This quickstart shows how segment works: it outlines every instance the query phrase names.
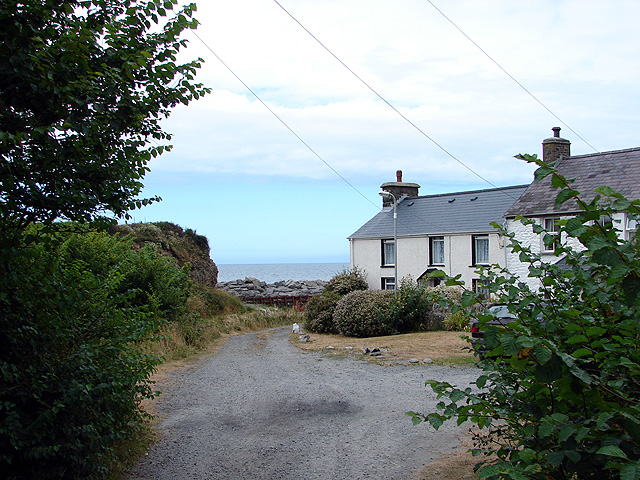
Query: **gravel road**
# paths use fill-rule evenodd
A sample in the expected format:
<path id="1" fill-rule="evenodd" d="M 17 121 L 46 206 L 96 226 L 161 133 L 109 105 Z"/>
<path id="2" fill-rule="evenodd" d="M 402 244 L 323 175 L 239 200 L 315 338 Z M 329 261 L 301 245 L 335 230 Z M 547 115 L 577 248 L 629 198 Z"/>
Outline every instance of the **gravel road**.
<path id="1" fill-rule="evenodd" d="M 258 334 L 250 334 L 232 337 L 217 354 L 209 358 L 196 368 L 175 372 L 170 377 L 171 388 L 158 399 L 161 439 L 130 473 L 129 479 L 294 480 L 325 479 L 340 480 L 376 479 L 385 480 L 411 480 L 422 466 L 453 450 L 458 442 L 457 435 L 464 430 L 449 421 L 437 432 L 427 425 L 413 426 L 405 411 L 435 411 L 436 397 L 423 383 L 428 379 L 444 380 L 463 386 L 476 379 L 477 370 L 471 368 L 422 365 L 379 366 L 352 358 L 302 352 L 288 342 L 289 328 L 280 328 Z"/>

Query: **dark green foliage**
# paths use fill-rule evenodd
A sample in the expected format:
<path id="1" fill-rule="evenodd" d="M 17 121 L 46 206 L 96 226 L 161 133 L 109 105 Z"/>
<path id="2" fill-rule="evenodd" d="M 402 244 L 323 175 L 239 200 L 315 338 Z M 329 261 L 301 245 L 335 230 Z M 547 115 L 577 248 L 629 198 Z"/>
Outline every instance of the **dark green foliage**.
<path id="1" fill-rule="evenodd" d="M 169 116 L 171 108 L 198 98 L 209 90 L 192 82 L 201 60 L 182 64 L 176 63 L 176 55 L 187 43 L 179 37 L 187 29 L 196 28 L 197 22 L 192 18 L 194 3 L 174 12 L 178 1 L 98 0 L 23 1 L 3 0 L 0 5 L 0 164 L 0 227 L 8 236 L 32 223 L 66 219 L 88 222 L 109 212 L 118 217 L 127 217 L 128 211 L 151 201 L 138 198 L 148 161 L 170 147 L 161 143 L 171 138 L 161 127 L 161 120 Z"/>
<path id="2" fill-rule="evenodd" d="M 486 269 L 483 273 L 493 294 L 509 306 L 518 319 L 504 328 L 487 328 L 485 336 L 486 354 L 477 365 L 484 371 L 475 383 L 478 389 L 462 389 L 435 380 L 428 382 L 439 397 L 445 397 L 438 407 L 443 413 L 411 414 L 417 424 L 425 419 L 437 428 L 447 419 L 457 417 L 459 423 L 469 420 L 487 432 L 486 436 L 478 436 L 474 453 L 485 458 L 478 468 L 479 478 L 492 480 L 503 479 L 567 480 L 572 479 L 638 480 L 640 475 L 640 247 L 637 234 L 630 240 L 621 239 L 615 223 L 597 222 L 604 215 L 614 218 L 622 212 L 636 219 L 640 214 L 640 200 L 631 201 L 607 187 L 599 188 L 593 201 L 585 203 L 567 180 L 535 157 L 525 156 L 527 160 L 538 165 L 537 177 L 552 176 L 552 184 L 560 189 L 557 204 L 572 197 L 577 200 L 581 212 L 574 217 L 560 222 L 561 237 L 568 240 L 556 247 L 556 255 L 565 257 L 566 267 L 556 265 L 557 257 L 548 262 L 511 237 L 511 247 L 529 267 L 530 276 L 540 280 L 541 288 L 537 292 L 504 271 Z M 463 297 L 465 306 L 472 306 L 480 301 L 471 291 Z M 524 219 L 542 237 L 549 237 L 541 226 Z M 491 320 L 491 315 L 479 315 L 481 321 Z M 570 246 L 572 242 L 581 246 L 577 249 Z"/>
<path id="3" fill-rule="evenodd" d="M 322 294 L 316 295 L 309 300 L 305 308 L 305 328 L 312 332 L 319 333 L 334 334 L 339 333 L 333 320 L 333 316 L 336 306 L 342 297 L 336 292 L 329 290 L 325 290 Z"/>
<path id="4" fill-rule="evenodd" d="M 178 51 L 186 45 L 179 35 L 198 24 L 192 18 L 195 4 L 174 11 L 178 0 L 158 1 L 118 0 L 85 0 L 31 1 L 3 0 L 0 4 L 0 248 L 0 472 L 3 478 L 104 478 L 112 447 L 140 424 L 139 400 L 153 395 L 147 379 L 158 359 L 145 353 L 141 345 L 165 319 L 180 319 L 186 299 L 187 273 L 148 249 L 133 253 L 129 244 L 88 232 L 75 224 L 61 224 L 58 220 L 104 221 L 106 217 L 127 218 L 130 211 L 157 199 L 138 199 L 149 160 L 169 149 L 170 135 L 163 131 L 160 124 L 177 104 L 186 104 L 209 91 L 193 81 L 200 61 L 177 64 Z M 78 229 L 81 236 L 55 234 Z"/>
<path id="5" fill-rule="evenodd" d="M 341 296 L 343 296 L 351 292 L 358 290 L 368 290 L 368 284 L 362 273 L 359 269 L 355 268 L 350 271 L 346 271 L 338 274 L 332 277 L 325 288 L 325 290 L 332 291 Z"/>
<path id="6" fill-rule="evenodd" d="M 305 321 L 304 326 L 310 331 L 317 333 L 327 333 L 334 334 L 339 332 L 333 318 L 335 308 L 339 300 L 345 295 L 354 291 L 367 290 L 368 284 L 362 273 L 357 267 L 349 271 L 344 271 L 333 276 L 329 281 L 322 294 L 314 296 L 307 304 L 305 308 Z"/>
<path id="7" fill-rule="evenodd" d="M 422 330 L 438 330 L 439 322 L 434 322 L 431 312 L 433 302 L 430 298 L 426 289 L 408 277 L 402 279 L 396 295 L 391 307 L 389 326 L 394 333 L 407 333 Z"/>
<path id="8" fill-rule="evenodd" d="M 156 331 L 164 319 L 176 318 L 185 308 L 187 279 L 186 272 L 177 268 L 174 262 L 149 250 L 133 251 L 128 241 L 95 232 L 86 232 L 64 237 L 47 237 L 48 241 L 22 250 L 11 266 L 10 274 L 3 277 L 0 305 L 0 469 L 6 478 L 73 478 L 102 477 L 106 474 L 112 446 L 138 428 L 143 415 L 138 406 L 140 399 L 154 395 L 147 378 L 159 359 L 144 352 L 141 343 Z"/>
<path id="9" fill-rule="evenodd" d="M 389 324 L 390 312 L 394 296 L 392 291 L 380 290 L 358 290 L 345 295 L 336 306 L 333 317 L 338 333 L 346 336 L 365 337 L 388 335 L 395 332 Z"/>

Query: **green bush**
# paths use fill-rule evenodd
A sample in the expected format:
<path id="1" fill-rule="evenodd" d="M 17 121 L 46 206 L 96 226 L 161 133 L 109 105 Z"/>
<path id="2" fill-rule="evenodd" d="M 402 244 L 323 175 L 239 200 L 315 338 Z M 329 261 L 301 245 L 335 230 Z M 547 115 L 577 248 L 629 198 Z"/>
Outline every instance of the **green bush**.
<path id="1" fill-rule="evenodd" d="M 615 222 L 598 222 L 604 215 L 614 219 L 621 212 L 633 219 L 640 218 L 640 200 L 630 201 L 608 187 L 597 188 L 595 199 L 587 203 L 554 168 L 526 155 L 527 160 L 538 164 L 536 178 L 552 175 L 552 185 L 561 189 L 555 202 L 559 209 L 568 198 L 575 200 L 580 212 L 572 218 L 558 222 L 561 238 L 571 240 L 556 246 L 554 259 L 546 260 L 517 241 L 512 234 L 495 225 L 511 241 L 510 246 L 529 267 L 529 276 L 539 280 L 541 289 L 535 290 L 506 271 L 494 268 L 482 269 L 482 276 L 496 300 L 508 305 L 516 320 L 501 328 L 482 324 L 494 318 L 487 312 L 478 316 L 485 333 L 485 355 L 477 364 L 484 371 L 474 383 L 477 388 L 461 389 L 446 383 L 432 380 L 427 382 L 443 401 L 438 406 L 440 413 L 410 414 L 416 423 L 426 420 L 437 428 L 448 418 L 457 418 L 458 423 L 470 421 L 486 431 L 476 437 L 474 454 L 482 456 L 476 470 L 480 479 L 499 480 L 506 479 L 637 480 L 640 476 L 640 257 L 640 245 L 637 232 L 629 241 L 622 238 Z M 532 220 L 520 219 L 544 240 L 555 241 L 541 225 Z M 476 293 L 468 291 L 463 296 L 464 307 L 482 304 Z M 568 246 L 573 242 L 581 244 L 579 250 Z M 558 264 L 559 256 L 564 258 L 563 264 Z"/>
<path id="2" fill-rule="evenodd" d="M 304 327 L 311 332 L 319 333 L 334 334 L 338 333 L 333 317 L 336 306 L 342 297 L 336 292 L 329 290 L 325 290 L 322 294 L 316 295 L 311 298 L 306 305 L 305 310 L 305 316 Z"/>
<path id="3" fill-rule="evenodd" d="M 346 336 L 365 337 L 387 335 L 393 333 L 393 329 L 389 326 L 390 313 L 393 297 L 393 292 L 376 290 L 358 290 L 347 294 L 340 300 L 336 306 L 333 317 L 338 333 Z"/>
<path id="4" fill-rule="evenodd" d="M 154 255 L 151 250 L 133 251 L 128 241 L 102 234 L 87 232 L 66 237 L 46 237 L 24 249 L 16 256 L 4 258 L 0 307 L 0 455 L 0 469 L 6 478 L 101 478 L 106 475 L 114 446 L 137 430 L 144 417 L 138 402 L 154 395 L 148 378 L 160 358 L 147 352 L 143 345 L 159 328 L 165 318 L 172 318 L 184 311 L 186 274 L 169 259 Z"/>
<path id="5" fill-rule="evenodd" d="M 369 288 L 365 277 L 361 270 L 354 268 L 354 269 L 340 273 L 332 277 L 325 288 L 325 290 L 334 292 L 341 296 L 343 296 L 351 292 L 359 290 L 366 290 Z"/>
<path id="6" fill-rule="evenodd" d="M 389 325 L 394 333 L 406 333 L 428 329 L 432 304 L 424 287 L 418 284 L 410 277 L 406 277 L 401 280 L 400 285 L 391 306 Z"/>
<path id="7" fill-rule="evenodd" d="M 304 326 L 310 331 L 317 333 L 338 333 L 338 330 L 333 319 L 333 314 L 338 301 L 345 295 L 354 291 L 367 290 L 368 284 L 362 273 L 357 267 L 349 271 L 345 271 L 334 276 L 330 279 L 322 294 L 314 296 L 307 304 L 305 308 L 305 319 Z"/>
<path id="8" fill-rule="evenodd" d="M 470 317 L 464 311 L 460 310 L 447 316 L 446 316 L 443 322 L 444 328 L 449 331 L 470 331 Z"/>

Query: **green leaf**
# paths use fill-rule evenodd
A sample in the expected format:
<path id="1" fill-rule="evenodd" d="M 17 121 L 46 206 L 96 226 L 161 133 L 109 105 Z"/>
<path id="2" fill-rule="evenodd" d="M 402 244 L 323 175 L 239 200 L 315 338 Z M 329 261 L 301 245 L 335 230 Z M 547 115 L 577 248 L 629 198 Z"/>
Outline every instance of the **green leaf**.
<path id="1" fill-rule="evenodd" d="M 570 236 L 577 237 L 585 233 L 587 229 L 583 223 L 579 219 L 575 218 L 570 218 L 565 225 L 565 229 Z"/>
<path id="2" fill-rule="evenodd" d="M 572 336 L 567 339 L 567 343 L 571 345 L 578 343 L 588 342 L 588 338 L 584 335 L 575 335 L 573 336 Z"/>
<path id="3" fill-rule="evenodd" d="M 564 453 L 561 451 L 555 451 L 557 452 L 552 452 L 547 455 L 547 462 L 551 465 L 555 467 L 556 467 L 560 466 L 565 457 Z"/>
<path id="4" fill-rule="evenodd" d="M 580 348 L 573 352 L 572 355 L 575 358 L 581 358 L 587 356 L 592 355 L 593 352 L 590 349 L 586 348 Z"/>
<path id="5" fill-rule="evenodd" d="M 553 355 L 552 351 L 541 343 L 535 345 L 533 352 L 534 356 L 538 362 L 542 365 L 546 364 L 552 357 Z"/>
<path id="6" fill-rule="evenodd" d="M 560 207 L 561 205 L 570 199 L 578 196 L 578 192 L 574 190 L 566 189 L 562 189 L 559 193 L 556 198 L 555 203 L 556 208 Z"/>
<path id="7" fill-rule="evenodd" d="M 559 437 L 558 437 L 561 442 L 564 442 L 576 432 L 576 428 L 571 425 L 566 425 L 561 428 L 559 433 Z"/>
<path id="8" fill-rule="evenodd" d="M 534 371 L 535 377 L 537 381 L 544 383 L 551 383 L 561 377 L 563 373 L 563 365 L 557 355 L 553 355 L 551 359 L 544 364 L 536 367 Z"/>
<path id="9" fill-rule="evenodd" d="M 619 447 L 612 445 L 608 445 L 600 448 L 595 453 L 598 454 L 626 459 L 628 458 L 626 454 Z"/>
<path id="10" fill-rule="evenodd" d="M 553 169 L 547 166 L 542 166 L 537 169 L 534 173 L 534 182 L 539 182 L 553 172 Z"/>
<path id="11" fill-rule="evenodd" d="M 640 480 L 640 459 L 638 461 L 626 464 L 621 467 L 620 472 L 620 480 Z"/>
<path id="12" fill-rule="evenodd" d="M 427 417 L 427 419 L 430 424 L 434 429 L 438 430 L 442 425 L 444 421 L 441 415 L 430 413 Z"/>
<path id="13" fill-rule="evenodd" d="M 622 283 L 622 287 L 624 295 L 625 304 L 628 306 L 633 306 L 638 302 L 640 289 L 640 279 L 634 271 L 634 274 L 628 276 L 623 279 Z"/>

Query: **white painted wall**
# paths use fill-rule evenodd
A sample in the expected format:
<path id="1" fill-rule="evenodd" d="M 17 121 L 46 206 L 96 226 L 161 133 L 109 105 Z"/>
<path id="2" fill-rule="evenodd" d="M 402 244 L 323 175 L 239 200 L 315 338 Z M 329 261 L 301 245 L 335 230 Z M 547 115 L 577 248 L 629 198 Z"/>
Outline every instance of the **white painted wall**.
<path id="1" fill-rule="evenodd" d="M 539 254 L 542 252 L 542 236 L 535 234 L 532 225 L 524 225 L 519 221 L 509 219 L 507 222 L 507 231 L 514 233 L 523 246 L 527 246 L 531 249 L 532 253 Z M 531 288 L 536 289 L 540 288 L 540 283 L 538 279 L 528 277 L 528 265 L 520 262 L 519 258 L 519 254 L 512 252 L 510 248 L 507 248 L 507 268 L 511 274 L 518 276 L 520 280 L 528 284 Z M 628 239 L 630 234 L 628 228 L 627 218 L 625 214 L 620 213 L 613 216 L 614 227 L 620 231 L 620 237 L 624 239 Z M 564 234 L 560 240 L 564 243 L 568 242 L 571 247 L 579 251 L 585 248 L 577 239 L 573 238 L 568 239 Z M 551 253 L 542 253 L 543 261 L 552 262 L 560 260 Z M 537 223 L 543 225 L 545 220 L 542 218 L 536 218 Z M 564 216 L 563 219 L 572 217 Z"/>
<path id="2" fill-rule="evenodd" d="M 472 234 L 459 234 L 455 235 L 444 235 L 445 243 L 445 265 L 429 265 L 429 242 L 428 237 L 398 237 L 398 277 L 399 281 L 404 277 L 409 275 L 416 279 L 429 268 L 439 268 L 451 276 L 461 274 L 466 286 L 471 289 L 473 279 L 479 277 L 475 272 L 476 267 L 472 265 Z M 350 239 L 351 267 L 357 267 L 366 273 L 370 289 L 381 289 L 381 277 L 394 277 L 394 267 L 381 267 L 381 239 Z M 490 263 L 505 266 L 505 251 L 502 239 L 497 233 L 489 233 L 489 255 Z"/>

